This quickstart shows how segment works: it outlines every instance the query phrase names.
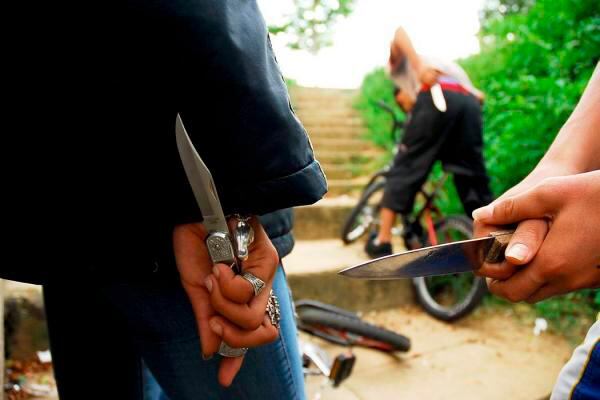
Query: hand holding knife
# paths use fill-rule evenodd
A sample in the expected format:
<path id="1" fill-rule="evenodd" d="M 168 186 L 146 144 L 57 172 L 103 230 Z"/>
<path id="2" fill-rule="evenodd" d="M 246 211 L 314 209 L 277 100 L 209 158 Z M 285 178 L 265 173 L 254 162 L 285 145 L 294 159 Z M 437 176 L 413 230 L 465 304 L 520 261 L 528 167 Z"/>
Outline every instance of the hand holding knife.
<path id="1" fill-rule="evenodd" d="M 205 241 L 208 254 L 213 265 L 222 263 L 228 265 L 236 274 L 240 274 L 251 285 L 255 296 L 258 296 L 266 284 L 259 278 L 248 272 L 242 274 L 241 267 L 241 262 L 249 257 L 249 247 L 254 239 L 254 231 L 247 218 L 236 215 L 236 226 L 231 230 L 224 215 L 214 183 L 210 172 L 196 151 L 185 129 L 179 114 L 176 120 L 176 134 L 178 150 L 189 182 L 204 219 L 202 223 L 208 234 Z M 273 327 L 277 328 L 279 320 L 279 309 L 276 296 L 271 292 L 266 311 Z M 226 357 L 240 357 L 246 353 L 247 348 L 232 348 L 222 341 L 218 353 Z"/>

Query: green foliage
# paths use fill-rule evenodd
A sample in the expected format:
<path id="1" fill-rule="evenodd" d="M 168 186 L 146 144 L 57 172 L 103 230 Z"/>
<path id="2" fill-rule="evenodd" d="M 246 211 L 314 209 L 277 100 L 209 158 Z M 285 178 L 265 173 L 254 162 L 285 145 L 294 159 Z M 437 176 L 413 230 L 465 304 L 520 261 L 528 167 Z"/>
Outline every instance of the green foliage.
<path id="1" fill-rule="evenodd" d="M 287 17 L 288 21 L 278 26 L 269 26 L 270 33 L 274 35 L 279 34 L 286 34 L 288 39 L 288 47 L 295 49 L 305 49 L 315 53 L 322 48 L 331 45 L 331 33 L 333 25 L 341 18 L 348 16 L 352 11 L 352 7 L 355 0 L 294 0 L 295 12 Z"/>
<path id="2" fill-rule="evenodd" d="M 391 134 L 391 128 L 393 125 L 393 117 L 376 104 L 381 101 L 396 111 L 396 118 L 402 122 L 404 119 L 404 115 L 395 104 L 393 93 L 393 83 L 386 75 L 383 68 L 378 68 L 373 71 L 364 77 L 360 93 L 354 105 L 360 112 L 367 130 L 364 136 L 378 146 L 390 151 L 394 148 L 394 141 Z"/>
<path id="3" fill-rule="evenodd" d="M 515 14 L 504 17 L 495 16 L 483 24 L 481 35 L 482 52 L 461 62 L 473 80 L 487 95 L 484 109 L 486 152 L 486 160 L 492 180 L 492 188 L 496 194 L 500 194 L 521 180 L 535 165 L 544 153 L 575 106 L 600 56 L 600 6 L 596 0 L 539 0 L 525 13 Z"/>
<path id="4" fill-rule="evenodd" d="M 535 310 L 537 315 L 543 317 L 548 320 L 552 329 L 559 332 L 564 333 L 579 339 L 585 332 L 596 318 L 598 311 L 600 311 L 600 291 L 594 290 L 581 290 L 561 296 L 552 298 L 535 304 Z"/>

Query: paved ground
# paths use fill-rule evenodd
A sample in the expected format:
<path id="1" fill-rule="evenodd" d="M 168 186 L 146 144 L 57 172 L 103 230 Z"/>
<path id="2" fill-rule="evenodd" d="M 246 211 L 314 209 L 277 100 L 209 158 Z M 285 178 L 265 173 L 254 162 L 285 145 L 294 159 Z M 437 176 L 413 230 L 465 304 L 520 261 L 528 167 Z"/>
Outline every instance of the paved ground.
<path id="1" fill-rule="evenodd" d="M 322 392 L 321 400 L 398 399 L 434 399 L 536 400 L 546 398 L 561 367 L 570 355 L 571 348 L 563 338 L 545 333 L 537 337 L 532 334 L 532 326 L 519 321 L 504 311 L 479 313 L 475 316 L 451 325 L 439 322 L 429 317 L 415 306 L 369 314 L 365 318 L 411 337 L 413 348 L 409 353 L 392 356 L 365 349 L 354 349 L 357 359 L 353 375 L 337 389 L 328 388 Z M 311 376 L 308 382 L 309 399 L 313 399 L 323 379 Z M 332 355 L 341 353 L 343 348 L 325 343 L 317 339 L 311 339 L 323 345 Z"/>

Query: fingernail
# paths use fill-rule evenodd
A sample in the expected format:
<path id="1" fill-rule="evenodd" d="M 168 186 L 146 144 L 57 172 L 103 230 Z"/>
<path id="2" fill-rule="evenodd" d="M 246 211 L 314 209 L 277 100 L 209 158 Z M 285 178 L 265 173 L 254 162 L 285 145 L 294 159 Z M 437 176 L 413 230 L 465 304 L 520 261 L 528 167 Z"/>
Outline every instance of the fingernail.
<path id="1" fill-rule="evenodd" d="M 211 360 L 213 357 L 212 353 L 211 355 L 206 355 L 202 354 L 202 359 L 206 361 Z"/>
<path id="2" fill-rule="evenodd" d="M 212 291 L 212 281 L 210 277 L 207 277 L 205 280 L 205 285 L 207 289 L 209 292 L 210 294 Z"/>
<path id="3" fill-rule="evenodd" d="M 214 275 L 218 278 L 220 274 L 220 272 L 216 265 L 215 265 L 212 270 Z"/>
<path id="4" fill-rule="evenodd" d="M 519 261 L 524 261 L 526 258 L 528 254 L 529 250 L 527 246 L 521 243 L 516 243 L 509 248 L 506 253 L 505 256 Z"/>
<path id="5" fill-rule="evenodd" d="M 488 219 L 492 217 L 492 214 L 493 208 L 489 206 L 487 206 L 475 210 L 473 211 L 472 216 L 474 220 L 484 220 Z"/>
<path id="6" fill-rule="evenodd" d="M 212 331 L 216 334 L 220 336 L 224 335 L 223 334 L 223 328 L 220 324 L 213 320 L 211 320 L 210 322 L 209 320 L 209 325 Z"/>

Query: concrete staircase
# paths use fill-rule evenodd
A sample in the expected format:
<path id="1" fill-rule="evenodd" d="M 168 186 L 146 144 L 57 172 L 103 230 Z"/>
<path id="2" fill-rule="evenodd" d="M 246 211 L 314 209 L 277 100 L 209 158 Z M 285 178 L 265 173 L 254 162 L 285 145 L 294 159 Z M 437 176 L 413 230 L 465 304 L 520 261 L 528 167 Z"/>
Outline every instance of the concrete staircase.
<path id="1" fill-rule="evenodd" d="M 366 181 L 364 173 L 381 152 L 361 137 L 365 130 L 359 114 L 352 106 L 356 91 L 351 90 L 293 87 L 290 91 L 295 111 L 309 133 L 317 158 L 321 163 L 328 179 L 329 185 L 329 192 L 327 197 L 333 197 L 345 194 L 354 194 L 363 186 Z"/>
<path id="2" fill-rule="evenodd" d="M 346 308 L 361 311 L 393 307 L 413 302 L 409 281 L 380 282 L 353 280 L 336 276 L 338 270 L 366 260 L 362 242 L 345 247 L 340 238 L 340 231 L 343 223 L 356 203 L 359 195 L 374 168 L 374 162 L 382 155 L 381 151 L 361 137 L 365 131 L 360 115 L 352 106 L 356 91 L 351 90 L 293 87 L 290 91 L 294 109 L 307 130 L 312 142 L 316 157 L 320 161 L 328 180 L 329 192 L 324 199 L 313 205 L 295 208 L 294 235 L 297 242 L 294 251 L 284 261 L 295 299 L 307 298 L 314 299 Z"/>

